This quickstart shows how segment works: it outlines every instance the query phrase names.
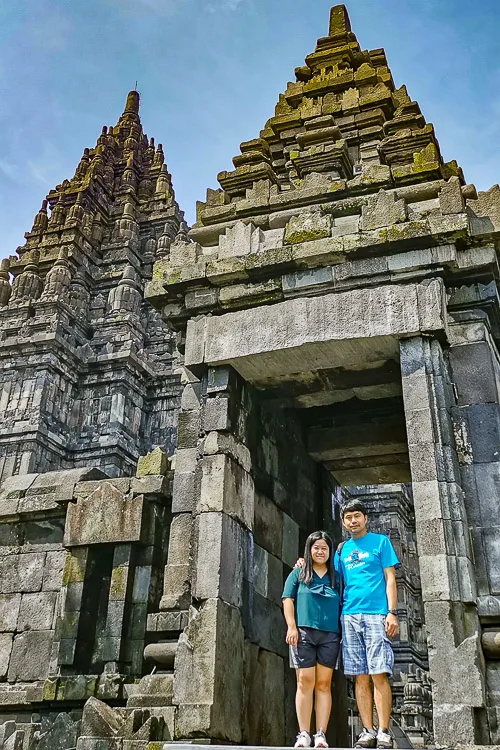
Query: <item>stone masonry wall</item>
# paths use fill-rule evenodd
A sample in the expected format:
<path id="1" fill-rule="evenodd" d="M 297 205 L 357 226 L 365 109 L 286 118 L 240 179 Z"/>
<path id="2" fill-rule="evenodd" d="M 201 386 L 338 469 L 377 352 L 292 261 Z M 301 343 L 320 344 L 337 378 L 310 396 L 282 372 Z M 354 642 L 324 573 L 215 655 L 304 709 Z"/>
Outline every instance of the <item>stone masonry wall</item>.
<path id="1" fill-rule="evenodd" d="M 486 662 L 486 673 L 488 716 L 493 742 L 500 743 L 500 671 L 498 659 L 500 655 L 500 507 L 499 499 L 500 483 L 500 407 L 499 403 L 500 367 L 498 351 L 493 339 L 490 322 L 483 316 L 470 312 L 458 316 L 450 331 L 451 345 L 449 352 L 449 360 L 456 392 L 456 405 L 453 410 L 453 421 L 456 438 L 472 548 L 477 589 L 478 612 L 482 627 L 482 647 Z"/>
<path id="2" fill-rule="evenodd" d="M 331 480 L 307 454 L 299 423 L 292 412 L 267 406 L 261 395 L 229 368 L 212 368 L 197 374 L 186 372 L 175 467 L 172 530 L 182 527 L 178 551 L 171 535 L 162 606 L 166 609 L 186 606 L 188 589 L 192 597 L 189 624 L 180 639 L 175 665 L 174 704 L 178 705 L 177 736 L 203 736 L 252 744 L 280 744 L 291 740 L 296 728 L 292 702 L 295 686 L 293 670 L 289 670 L 281 598 L 282 585 L 310 531 L 323 527 L 332 530 Z M 186 549 L 186 533 L 191 534 L 192 551 Z M 225 665 L 230 658 L 230 678 Z M 196 676 L 196 687 L 188 676 Z"/>

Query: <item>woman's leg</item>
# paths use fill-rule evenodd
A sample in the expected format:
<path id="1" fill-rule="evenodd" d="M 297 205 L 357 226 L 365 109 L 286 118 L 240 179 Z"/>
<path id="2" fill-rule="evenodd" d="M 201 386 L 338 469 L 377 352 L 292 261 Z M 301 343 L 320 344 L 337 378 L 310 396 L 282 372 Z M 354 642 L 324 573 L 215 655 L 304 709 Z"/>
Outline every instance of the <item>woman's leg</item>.
<path id="1" fill-rule="evenodd" d="M 301 668 L 296 670 L 297 680 L 296 705 L 296 710 L 299 726 L 299 730 L 310 732 L 310 727 L 313 703 L 313 696 L 315 684 L 315 667 Z"/>
<path id="2" fill-rule="evenodd" d="M 330 715 L 332 702 L 331 689 L 331 684 L 333 673 L 333 669 L 317 664 L 316 669 L 315 694 L 316 731 L 322 730 L 326 732 Z"/>

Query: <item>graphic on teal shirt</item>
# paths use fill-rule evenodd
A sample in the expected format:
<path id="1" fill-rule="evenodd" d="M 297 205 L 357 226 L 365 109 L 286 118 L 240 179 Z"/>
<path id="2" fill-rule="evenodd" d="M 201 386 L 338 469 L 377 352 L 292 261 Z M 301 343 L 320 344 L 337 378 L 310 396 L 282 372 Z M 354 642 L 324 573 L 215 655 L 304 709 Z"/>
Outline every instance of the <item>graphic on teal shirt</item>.
<path id="1" fill-rule="evenodd" d="M 369 531 L 365 536 L 357 539 L 350 539 L 345 542 L 341 550 L 340 560 L 337 552 L 334 562 L 336 571 L 343 577 L 344 588 L 342 614 L 388 614 L 388 605 L 384 572 L 385 568 L 400 564 L 392 544 L 387 536 Z"/>
<path id="2" fill-rule="evenodd" d="M 340 599 L 337 589 L 332 587 L 329 575 L 319 576 L 314 572 L 312 583 L 308 586 L 298 580 L 301 571 L 298 567 L 290 573 L 285 582 L 282 598 L 290 598 L 295 601 L 296 623 L 298 627 L 309 627 L 315 629 L 332 632 L 340 632 Z"/>

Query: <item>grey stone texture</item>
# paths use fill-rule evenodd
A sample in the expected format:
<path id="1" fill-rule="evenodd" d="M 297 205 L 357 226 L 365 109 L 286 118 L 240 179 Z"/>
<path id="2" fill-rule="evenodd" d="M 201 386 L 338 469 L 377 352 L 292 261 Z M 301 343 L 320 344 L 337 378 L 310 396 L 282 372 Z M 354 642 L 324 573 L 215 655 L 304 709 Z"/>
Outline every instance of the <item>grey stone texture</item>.
<path id="1" fill-rule="evenodd" d="M 139 115 L 139 92 L 131 91 L 116 127 L 104 129 L 94 149 L 85 149 L 74 176 L 50 191 L 17 253 L 0 264 L 0 746 L 5 750 L 155 750 L 175 740 L 290 746 L 295 733 L 294 676 L 288 666 L 281 598 L 282 585 L 312 531 L 322 527 L 341 540 L 338 504 L 352 495 L 368 501 L 374 527 L 390 535 L 404 565 L 397 582 L 402 634 L 396 646 L 395 713 L 414 744 L 453 747 L 499 741 L 500 707 L 497 636 L 500 623 L 500 480 L 499 341 L 497 245 L 500 239 L 500 188 L 478 193 L 455 162 L 444 163 L 435 134 L 404 86 L 395 88 L 383 49 L 362 51 L 352 31 L 344 5 L 331 10 L 328 34 L 298 70 L 257 139 L 243 143 L 232 170 L 219 173 L 220 190 L 208 190 L 190 230 L 176 201 L 161 145 L 145 137 Z M 336 722 L 329 729 L 330 746 L 345 747 L 348 741 L 348 689 L 338 676 L 333 691 Z"/>

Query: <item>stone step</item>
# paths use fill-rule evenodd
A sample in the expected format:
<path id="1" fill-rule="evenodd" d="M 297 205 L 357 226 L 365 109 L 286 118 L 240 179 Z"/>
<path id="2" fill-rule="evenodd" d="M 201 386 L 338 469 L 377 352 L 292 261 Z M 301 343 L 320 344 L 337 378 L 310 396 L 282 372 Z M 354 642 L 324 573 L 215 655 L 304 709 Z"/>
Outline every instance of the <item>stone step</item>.
<path id="1" fill-rule="evenodd" d="M 192 743 L 178 742 L 169 742 L 163 744 L 163 750 L 193 750 L 194 746 L 198 750 L 228 750 L 228 746 L 233 750 L 290 750 L 290 746 L 258 746 L 216 745 L 202 744 L 194 739 Z M 350 750 L 346 748 L 329 748 L 329 750 Z"/>

